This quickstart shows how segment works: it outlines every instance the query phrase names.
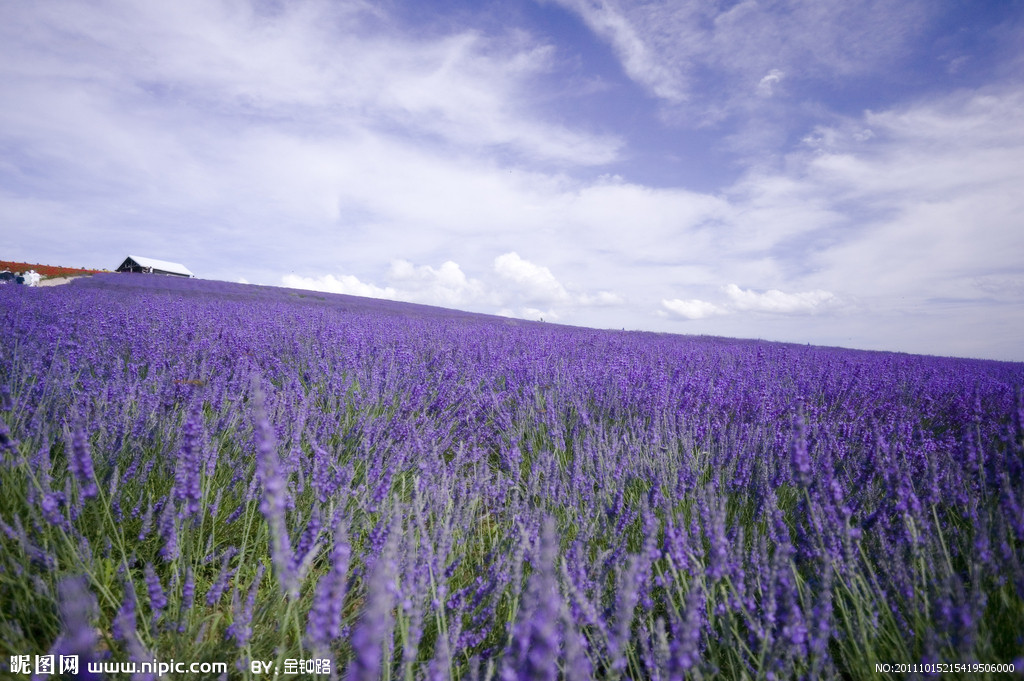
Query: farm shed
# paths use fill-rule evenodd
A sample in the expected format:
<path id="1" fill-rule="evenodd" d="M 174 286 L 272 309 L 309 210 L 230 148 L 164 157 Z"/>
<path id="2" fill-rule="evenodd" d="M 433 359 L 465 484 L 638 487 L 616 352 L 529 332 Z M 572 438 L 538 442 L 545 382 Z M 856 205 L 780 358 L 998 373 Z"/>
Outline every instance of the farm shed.
<path id="1" fill-rule="evenodd" d="M 130 255 L 116 268 L 116 272 L 150 273 L 179 276 L 191 278 L 195 276 L 182 264 L 139 256 Z"/>

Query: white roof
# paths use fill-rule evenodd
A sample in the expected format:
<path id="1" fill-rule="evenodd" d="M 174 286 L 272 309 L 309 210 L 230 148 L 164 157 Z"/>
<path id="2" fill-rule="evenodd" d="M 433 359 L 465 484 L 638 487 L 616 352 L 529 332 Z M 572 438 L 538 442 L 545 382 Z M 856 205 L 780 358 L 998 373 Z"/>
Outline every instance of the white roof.
<path id="1" fill-rule="evenodd" d="M 127 256 L 143 268 L 151 268 L 168 272 L 194 277 L 195 275 L 182 264 L 140 256 L 131 255 Z"/>

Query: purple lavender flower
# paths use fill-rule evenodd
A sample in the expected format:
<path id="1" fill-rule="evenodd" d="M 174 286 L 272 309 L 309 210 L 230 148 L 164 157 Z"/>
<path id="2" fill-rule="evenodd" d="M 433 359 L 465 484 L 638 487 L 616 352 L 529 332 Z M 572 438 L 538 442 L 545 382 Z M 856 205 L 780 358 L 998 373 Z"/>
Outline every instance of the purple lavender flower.
<path id="1" fill-rule="evenodd" d="M 320 509 L 315 507 L 308 522 L 307 526 L 300 535 L 298 543 L 293 552 L 296 571 L 300 579 L 304 578 L 305 574 L 313 560 L 319 552 L 322 525 Z"/>
<path id="2" fill-rule="evenodd" d="M 233 573 L 228 567 L 231 559 L 237 553 L 237 549 L 233 548 L 226 552 L 221 559 L 222 563 L 217 579 L 213 583 L 207 592 L 205 600 L 207 606 L 215 606 L 220 600 L 226 588 L 228 581 Z"/>
<path id="3" fill-rule="evenodd" d="M 700 659 L 700 646 L 705 598 L 703 590 L 699 584 L 692 584 L 687 594 L 685 611 L 681 618 L 673 618 L 672 625 L 673 638 L 670 647 L 669 669 L 671 679 L 682 679 L 689 670 L 696 666 Z"/>
<path id="4" fill-rule="evenodd" d="M 381 555 L 376 559 L 368 576 L 365 605 L 351 636 L 353 656 L 347 675 L 348 681 L 359 681 L 379 678 L 382 667 L 382 652 L 389 646 L 394 625 L 392 610 L 394 606 L 396 591 L 394 580 L 396 572 L 395 555 L 397 544 L 397 524 L 393 524 Z"/>
<path id="5" fill-rule="evenodd" d="M 321 504 L 326 504 L 338 489 L 339 479 L 330 456 L 325 450 L 318 446 L 313 446 L 313 455 L 312 485 Z"/>
<path id="6" fill-rule="evenodd" d="M 166 503 L 164 506 L 159 525 L 159 532 L 162 543 L 159 553 L 160 557 L 167 561 L 171 561 L 176 560 L 179 556 L 177 525 L 177 521 L 172 504 Z"/>
<path id="7" fill-rule="evenodd" d="M 112 633 L 115 639 L 123 642 L 135 635 L 136 627 L 136 599 L 134 590 L 130 584 L 126 584 L 124 598 L 112 624 Z"/>
<path id="8" fill-rule="evenodd" d="M 152 625 L 155 626 L 161 617 L 165 608 L 167 607 L 168 601 L 159 577 L 156 573 L 151 564 L 147 563 L 144 569 L 145 580 L 150 602 L 150 608 L 152 612 Z"/>
<path id="9" fill-rule="evenodd" d="M 813 662 L 817 662 L 828 657 L 828 644 L 832 635 L 833 603 L 832 586 L 833 582 L 831 566 L 822 566 L 823 577 L 818 596 L 810 617 L 810 635 L 808 645 L 808 651 Z"/>
<path id="10" fill-rule="evenodd" d="M 793 425 L 793 436 L 790 453 L 794 481 L 799 485 L 805 487 L 809 486 L 812 478 L 811 460 L 809 455 L 803 402 L 798 403 Z"/>
<path id="11" fill-rule="evenodd" d="M 68 462 L 69 469 L 78 481 L 80 486 L 82 498 L 86 499 L 97 496 L 98 491 L 93 468 L 93 463 L 87 433 L 81 428 L 77 428 L 71 438 L 70 456 Z"/>
<path id="12" fill-rule="evenodd" d="M 195 595 L 195 577 L 191 565 L 186 570 L 184 581 L 182 587 L 182 595 L 180 607 L 182 615 L 189 611 L 193 606 Z"/>
<path id="13" fill-rule="evenodd" d="M 66 498 L 64 493 L 50 491 L 43 494 L 40 506 L 44 518 L 50 523 L 55 526 L 67 529 L 70 525 L 62 512 L 66 502 Z"/>
<path id="14" fill-rule="evenodd" d="M 256 384 L 254 400 L 254 434 L 257 448 L 256 463 L 257 478 L 263 490 L 261 509 L 270 529 L 271 556 L 277 578 L 283 593 L 294 599 L 299 596 L 299 582 L 287 527 L 286 516 L 289 504 L 286 478 L 279 457 L 273 428 L 266 416 L 263 393 Z"/>
<path id="15" fill-rule="evenodd" d="M 61 632 L 50 651 L 55 655 L 77 655 L 79 659 L 79 678 L 98 681 L 102 676 L 88 671 L 88 664 L 97 660 L 97 641 L 94 624 L 99 615 L 96 599 L 90 591 L 85 577 L 70 577 L 62 580 L 58 585 L 59 610 L 61 618 Z"/>
<path id="16" fill-rule="evenodd" d="M 506 664 L 501 673 L 502 681 L 554 681 L 558 676 L 558 661 L 561 638 L 559 626 L 561 597 L 559 593 L 555 568 L 559 545 L 553 520 L 549 518 L 542 525 L 534 570 L 515 626 L 513 641 Z"/>
<path id="17" fill-rule="evenodd" d="M 18 445 L 18 441 L 12 437 L 10 432 L 6 424 L 3 419 L 0 419 L 0 464 L 4 463 L 6 452 L 15 452 Z"/>
<path id="18" fill-rule="evenodd" d="M 702 495 L 699 504 L 702 523 L 709 547 L 706 557 L 707 564 L 706 573 L 713 584 L 723 578 L 727 573 L 729 566 L 729 543 L 726 533 L 726 511 L 724 505 L 724 500 L 715 498 L 709 495 Z"/>
<path id="19" fill-rule="evenodd" d="M 232 608 L 233 620 L 224 633 L 227 638 L 233 638 L 239 647 L 244 647 L 250 642 L 253 633 L 252 621 L 257 593 L 265 571 L 265 566 L 260 563 L 244 604 L 238 601 L 238 589 L 235 590 Z"/>
<path id="20" fill-rule="evenodd" d="M 185 518 L 199 513 L 201 501 L 202 434 L 202 413 L 200 407 L 195 407 L 184 424 L 184 428 L 182 446 L 177 458 L 173 492 L 174 498 L 181 506 L 180 516 Z"/>
<path id="21" fill-rule="evenodd" d="M 639 597 L 638 591 L 642 559 L 636 556 L 630 556 L 625 568 L 620 572 L 617 585 L 614 627 L 610 631 L 608 652 L 611 659 L 610 666 L 615 672 L 620 673 L 624 671 L 626 664 L 626 654 L 631 634 L 631 629 L 635 614 L 635 610 Z"/>
<path id="22" fill-rule="evenodd" d="M 155 511 L 151 500 L 147 505 L 145 513 L 142 520 L 140 531 L 137 537 L 137 541 L 143 541 L 148 537 L 151 530 L 154 512 Z"/>
<path id="23" fill-rule="evenodd" d="M 351 551 L 347 538 L 346 521 L 338 520 L 334 532 L 334 544 L 330 556 L 330 569 L 318 582 L 312 607 L 309 612 L 306 634 L 312 648 L 317 651 L 326 651 L 332 642 L 340 636 L 344 603 L 348 587 L 348 570 Z"/>

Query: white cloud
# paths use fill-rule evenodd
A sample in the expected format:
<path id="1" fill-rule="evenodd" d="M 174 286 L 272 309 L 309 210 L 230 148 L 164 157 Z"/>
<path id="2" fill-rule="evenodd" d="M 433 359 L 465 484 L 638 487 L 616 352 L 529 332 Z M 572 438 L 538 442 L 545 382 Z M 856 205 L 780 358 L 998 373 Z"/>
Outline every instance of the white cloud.
<path id="1" fill-rule="evenodd" d="M 772 69 L 769 73 L 762 77 L 758 84 L 757 91 L 762 96 L 770 97 L 774 94 L 776 86 L 781 82 L 784 76 L 783 71 L 776 69 Z"/>
<path id="2" fill-rule="evenodd" d="M 776 289 L 772 289 L 761 293 L 751 290 L 745 290 L 734 284 L 730 284 L 725 287 L 725 292 L 730 300 L 731 307 L 737 310 L 785 314 L 793 314 L 812 313 L 825 308 L 838 302 L 834 294 L 820 290 L 788 294 Z"/>
<path id="3" fill-rule="evenodd" d="M 555 0 L 579 14 L 592 31 L 609 41 L 615 50 L 626 73 L 633 79 L 645 85 L 658 97 L 674 102 L 684 100 L 686 93 L 684 74 L 651 43 L 650 37 L 644 33 L 645 26 L 639 26 L 614 2 L 595 2 L 591 0 Z"/>
<path id="4" fill-rule="evenodd" d="M 789 156 L 783 172 L 752 171 L 726 194 L 730 205 L 721 228 L 715 270 L 678 279 L 677 289 L 740 280 L 751 287 L 725 286 L 721 302 L 707 295 L 700 298 L 731 313 L 704 317 L 702 331 L 765 337 L 766 329 L 803 329 L 809 339 L 828 338 L 825 342 L 946 354 L 1021 358 L 1011 339 L 1024 333 L 1024 319 L 1015 309 L 1024 309 L 1024 231 L 1019 229 L 1024 199 L 1024 90 L 1006 88 L 964 92 L 885 111 L 869 112 L 834 125 L 818 127 L 802 149 Z M 957 334 L 968 319 L 991 331 Z M 948 330 L 931 340 L 922 329 L 939 329 L 944 319 Z M 758 320 L 756 327 L 743 327 L 744 319 Z M 701 307 L 693 304 L 682 311 L 700 313 Z M 865 340 L 885 337 L 885 344 Z"/>
<path id="5" fill-rule="evenodd" d="M 711 302 L 695 299 L 672 299 L 670 300 L 662 300 L 662 306 L 674 314 L 685 319 L 694 320 L 706 318 L 727 313 L 727 310 Z"/>
<path id="6" fill-rule="evenodd" d="M 599 166 L 615 160 L 623 141 L 613 137 L 587 134 L 581 130 L 531 119 L 517 103 L 523 97 L 526 80 L 544 71 L 551 54 L 550 46 L 536 46 L 506 54 L 491 55 L 480 35 L 468 32 L 458 34 L 419 51 L 412 51 L 405 47 L 403 60 L 396 64 L 389 63 L 395 50 L 393 45 L 383 45 L 379 57 L 384 63 L 377 68 L 388 74 L 374 103 L 387 117 L 467 146 L 497 147 L 507 145 L 533 158 Z"/>
<path id="7" fill-rule="evenodd" d="M 571 316 L 580 309 L 591 307 L 614 307 L 622 304 L 622 297 L 610 291 L 571 293 L 551 274 L 549 269 L 524 260 L 517 253 L 511 252 L 495 257 L 492 271 L 482 279 L 468 277 L 455 261 L 447 261 L 437 268 L 427 265 L 417 265 L 405 259 L 393 260 L 384 275 L 387 285 L 383 286 L 364 281 L 352 274 L 340 275 L 305 276 L 290 274 L 282 278 L 283 284 L 287 287 L 411 302 L 487 312 L 528 319 L 556 320 Z"/>
<path id="8" fill-rule="evenodd" d="M 526 300 L 550 303 L 562 303 L 570 301 L 570 296 L 562 284 L 558 281 L 547 267 L 537 265 L 522 258 L 515 252 L 509 252 L 494 258 L 494 271 L 502 278 L 514 284 L 517 288 L 520 295 Z"/>
<path id="9" fill-rule="evenodd" d="M 796 293 L 787 293 L 774 289 L 760 293 L 753 290 L 745 290 L 734 284 L 729 284 L 722 288 L 728 299 L 723 304 L 697 299 L 670 299 L 662 300 L 662 306 L 678 317 L 690 320 L 704 319 L 741 312 L 755 312 L 788 315 L 812 314 L 837 305 L 839 301 L 833 293 L 819 290 Z"/>
<path id="10" fill-rule="evenodd" d="M 582 294 L 578 296 L 577 300 L 580 305 L 587 306 L 608 307 L 621 305 L 625 302 L 622 296 L 609 291 L 600 291 L 595 294 Z"/>
<path id="11" fill-rule="evenodd" d="M 448 260 L 436 269 L 428 265 L 417 266 L 407 260 L 394 260 L 385 276 L 389 285 L 381 286 L 363 281 L 353 274 L 337 276 L 330 274 L 312 277 L 292 274 L 284 276 L 282 280 L 285 287 L 298 288 L 366 297 L 406 301 L 455 308 L 468 308 L 493 300 L 495 296 L 487 293 L 481 281 L 468 278 L 457 263 Z"/>
<path id="12" fill-rule="evenodd" d="M 397 260 L 392 262 L 389 274 L 389 280 L 407 289 L 413 287 L 402 299 L 414 300 L 447 307 L 465 307 L 481 302 L 487 298 L 483 282 L 468 278 L 457 263 L 447 260 L 438 269 L 425 265 L 417 267 L 407 260 Z"/>
<path id="13" fill-rule="evenodd" d="M 401 292 L 392 287 L 380 287 L 373 284 L 363 282 L 357 277 L 353 275 L 343 275 L 339 277 L 329 274 L 318 277 L 306 277 L 299 275 L 289 274 L 282 277 L 282 282 L 285 287 L 365 297 L 395 300 L 412 300 L 408 297 L 412 292 Z"/>
<path id="14" fill-rule="evenodd" d="M 593 293 L 570 291 L 554 276 L 549 268 L 524 259 L 515 252 L 508 252 L 495 258 L 493 265 L 494 272 L 501 280 L 501 287 L 505 295 L 517 300 L 549 304 L 572 308 L 611 308 L 623 305 L 625 301 L 622 296 L 612 291 L 602 290 Z M 560 318 L 553 308 L 544 313 L 546 319 Z M 529 308 L 528 312 L 522 313 L 530 318 L 538 308 Z"/>
<path id="15" fill-rule="evenodd" d="M 670 0 L 636 3 L 619 0 L 553 0 L 578 14 L 590 29 L 613 47 L 627 75 L 659 98 L 673 105 L 686 101 L 708 113 L 747 105 L 745 83 L 757 82 L 769 91 L 783 75 L 829 80 L 891 68 L 932 8 L 922 1 L 860 3 L 855 10 L 840 1 L 766 3 L 705 3 Z M 701 72 L 714 74 L 715 87 L 698 91 Z"/>
<path id="16" fill-rule="evenodd" d="M 180 124 L 193 114 L 223 118 L 242 117 L 247 124 L 299 125 L 310 133 L 346 136 L 355 130 L 378 129 L 433 136 L 468 150 L 501 152 L 570 165 L 600 165 L 616 159 L 622 140 L 537 117 L 523 106 L 537 77 L 550 69 L 551 46 L 519 36 L 512 39 L 464 30 L 435 38 L 413 38 L 380 28 L 388 25 L 370 5 L 358 2 L 299 2 L 286 4 L 272 21 L 248 3 L 184 0 L 170 4 L 78 3 L 55 0 L 14 8 L 6 12 L 1 54 L 7 67 L 4 92 L 13 101 L 25 101 L 25 77 L 51 90 L 46 96 L 105 98 L 137 115 L 175 117 Z"/>
<path id="17" fill-rule="evenodd" d="M 503 308 L 494 313 L 499 316 L 537 321 L 558 321 L 561 317 L 554 309 L 543 310 L 532 307 L 520 307 L 515 309 Z"/>
<path id="18" fill-rule="evenodd" d="M 828 148 L 820 148 L 804 160 L 803 186 L 832 205 L 847 205 L 846 226 L 820 248 L 812 265 L 822 273 L 821 281 L 825 288 L 855 286 L 859 295 L 885 297 L 891 305 L 898 297 L 916 306 L 933 297 L 965 298 L 979 293 L 972 282 L 995 271 L 1018 277 L 1024 257 L 1024 232 L 1018 228 L 1024 209 L 1024 162 L 1024 91 L 1010 91 L 982 93 L 964 93 L 910 107 L 866 114 L 862 120 L 826 134 L 834 141 Z M 867 123 L 874 136 L 858 140 L 856 135 Z"/>

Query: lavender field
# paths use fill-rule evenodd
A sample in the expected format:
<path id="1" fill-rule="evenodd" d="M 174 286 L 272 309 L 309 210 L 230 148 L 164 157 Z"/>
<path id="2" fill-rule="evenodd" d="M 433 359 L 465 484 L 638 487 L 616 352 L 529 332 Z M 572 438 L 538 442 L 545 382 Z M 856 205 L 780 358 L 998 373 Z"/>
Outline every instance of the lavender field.
<path id="1" fill-rule="evenodd" d="M 12 655 L 77 654 L 82 661 L 180 660 L 228 663 L 227 678 L 256 678 L 251 661 L 304 660 L 322 661 L 306 678 L 395 679 L 698 679 L 881 678 L 876 663 L 1024 663 L 1024 365 L 707 338 L 571 328 L 327 294 L 113 273 L 50 289 L 0 287 L 0 676 Z M 984 668 L 962 678 L 1013 678 Z"/>

